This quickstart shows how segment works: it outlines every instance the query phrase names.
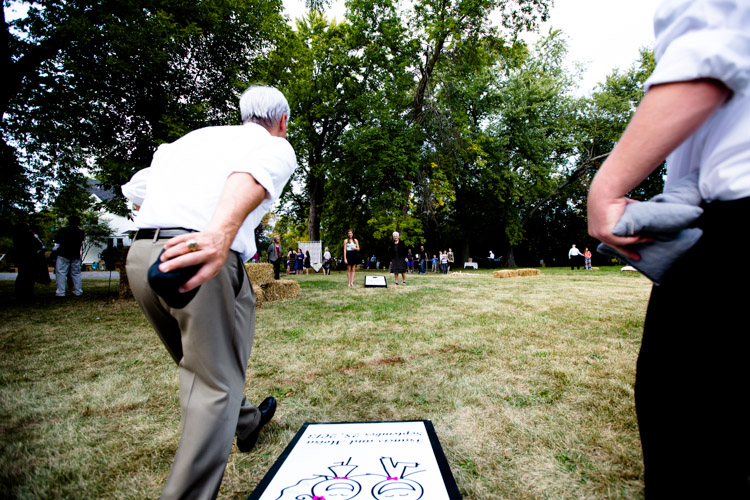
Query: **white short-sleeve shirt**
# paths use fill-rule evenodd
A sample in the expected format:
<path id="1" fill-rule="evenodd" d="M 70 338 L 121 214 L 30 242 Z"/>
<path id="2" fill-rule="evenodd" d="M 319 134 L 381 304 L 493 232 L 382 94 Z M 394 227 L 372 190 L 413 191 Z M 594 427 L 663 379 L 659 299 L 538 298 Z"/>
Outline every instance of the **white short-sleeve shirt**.
<path id="1" fill-rule="evenodd" d="M 241 254 L 243 260 L 249 259 L 256 251 L 254 231 L 263 216 L 278 198 L 296 166 L 296 158 L 293 148 L 285 139 L 273 136 L 262 126 L 252 123 L 239 126 L 223 126 L 202 128 L 189 133 L 172 143 L 161 145 L 154 154 L 147 179 L 144 199 L 135 220 L 136 228 L 151 228 L 182 227 L 202 231 L 208 227 L 227 178 L 231 173 L 244 172 L 251 174 L 266 190 L 266 197 L 256 209 L 244 220 L 230 249 Z"/>
<path id="2" fill-rule="evenodd" d="M 732 92 L 732 97 L 703 126 L 668 157 L 665 191 L 676 181 L 699 170 L 699 188 L 704 201 L 733 200 L 750 196 L 750 0 L 666 0 L 657 9 L 654 24 L 656 38 L 655 53 L 657 66 L 645 84 L 646 90 L 653 85 L 707 78 L 721 80 Z"/>

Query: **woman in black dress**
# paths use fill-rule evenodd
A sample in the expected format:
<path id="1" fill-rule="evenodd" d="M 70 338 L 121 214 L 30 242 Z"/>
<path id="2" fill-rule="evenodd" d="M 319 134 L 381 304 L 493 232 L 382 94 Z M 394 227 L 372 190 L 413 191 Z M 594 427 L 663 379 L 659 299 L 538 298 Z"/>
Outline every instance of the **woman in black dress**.
<path id="1" fill-rule="evenodd" d="M 290 249 L 287 255 L 286 263 L 287 265 L 287 275 L 293 274 L 295 262 L 295 255 L 294 250 Z"/>
<path id="2" fill-rule="evenodd" d="M 347 267 L 348 287 L 354 287 L 353 280 L 354 282 L 355 269 L 357 262 L 357 253 L 360 249 L 358 241 L 353 236 L 353 232 L 350 228 L 347 233 L 347 237 L 344 241 L 344 260 Z"/>
<path id="3" fill-rule="evenodd" d="M 405 245 L 400 239 L 400 236 L 398 232 L 393 232 L 393 238 L 394 242 L 391 246 L 390 253 L 391 261 L 390 268 L 390 272 L 394 274 L 395 280 L 395 285 L 399 285 L 398 278 L 398 274 L 402 274 L 402 284 L 406 285 L 405 277 L 406 271 L 407 253 Z"/>

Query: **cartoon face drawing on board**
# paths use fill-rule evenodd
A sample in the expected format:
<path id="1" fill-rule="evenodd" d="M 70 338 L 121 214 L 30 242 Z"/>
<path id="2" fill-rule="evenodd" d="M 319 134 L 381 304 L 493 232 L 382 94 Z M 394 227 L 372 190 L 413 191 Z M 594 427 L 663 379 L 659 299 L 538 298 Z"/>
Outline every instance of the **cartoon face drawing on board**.
<path id="1" fill-rule="evenodd" d="M 284 488 L 277 500 L 349 500 L 355 498 L 362 490 L 361 484 L 351 476 L 353 471 L 359 466 L 350 464 L 351 458 L 345 462 L 338 462 L 328 468 L 332 474 L 320 474 L 300 480 L 294 485 Z"/>
<path id="2" fill-rule="evenodd" d="M 380 500 L 417 500 L 421 499 L 424 493 L 424 489 L 421 484 L 414 480 L 405 477 L 423 471 L 413 471 L 407 474 L 405 470 L 419 467 L 419 463 L 413 462 L 394 462 L 391 457 L 383 457 L 380 460 L 386 475 L 386 479 L 375 484 L 371 491 L 373 498 Z"/>
<path id="3" fill-rule="evenodd" d="M 357 496 L 361 490 L 361 486 L 358 482 L 346 477 L 335 477 L 331 479 L 327 479 L 318 483 L 313 486 L 312 491 L 313 495 L 312 500 L 349 500 Z"/>
<path id="4" fill-rule="evenodd" d="M 409 479 L 399 478 L 390 478 L 376 484 L 372 490 L 372 496 L 379 500 L 417 500 L 421 499 L 424 492 L 423 487 L 418 483 Z"/>

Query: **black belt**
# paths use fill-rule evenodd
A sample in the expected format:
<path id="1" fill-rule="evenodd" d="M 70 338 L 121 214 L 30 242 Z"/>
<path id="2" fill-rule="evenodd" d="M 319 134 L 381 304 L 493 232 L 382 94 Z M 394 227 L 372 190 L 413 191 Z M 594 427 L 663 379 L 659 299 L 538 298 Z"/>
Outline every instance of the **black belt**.
<path id="1" fill-rule="evenodd" d="M 155 241 L 161 239 L 169 239 L 184 234 L 195 232 L 195 230 L 184 228 L 156 228 L 154 229 L 138 229 L 134 238 L 134 240 L 147 239 L 151 239 Z"/>

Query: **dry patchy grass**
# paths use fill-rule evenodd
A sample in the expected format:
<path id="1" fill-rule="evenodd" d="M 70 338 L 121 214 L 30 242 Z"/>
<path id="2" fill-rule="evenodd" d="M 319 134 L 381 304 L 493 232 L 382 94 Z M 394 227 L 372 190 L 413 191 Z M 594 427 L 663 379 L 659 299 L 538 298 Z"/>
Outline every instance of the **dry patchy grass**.
<path id="1" fill-rule="evenodd" d="M 499 280 L 486 271 L 475 276 L 407 275 L 408 285 L 384 289 L 346 288 L 345 274 L 295 276 L 303 291 L 298 299 L 267 304 L 258 313 L 256 339 L 249 365 L 246 395 L 255 402 L 270 394 L 279 398 L 279 410 L 252 454 L 232 453 L 219 497 L 245 499 L 304 422 L 432 419 L 460 489 L 465 499 L 634 498 L 642 497 L 642 466 L 632 393 L 635 362 L 650 284 L 646 279 L 606 269 L 591 272 L 544 269 L 541 276 Z M 177 370 L 133 301 L 106 301 L 106 282 L 85 282 L 86 298 L 56 300 L 50 287 L 39 289 L 34 304 L 17 304 L 12 297 L 12 283 L 0 283 L 0 339 L 3 355 L 0 359 L 0 481 L 1 498 L 157 498 L 179 439 L 179 412 Z"/>

